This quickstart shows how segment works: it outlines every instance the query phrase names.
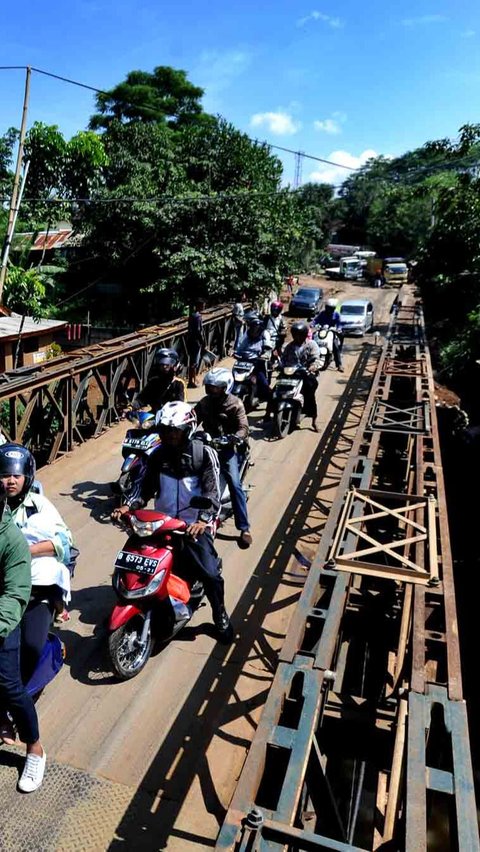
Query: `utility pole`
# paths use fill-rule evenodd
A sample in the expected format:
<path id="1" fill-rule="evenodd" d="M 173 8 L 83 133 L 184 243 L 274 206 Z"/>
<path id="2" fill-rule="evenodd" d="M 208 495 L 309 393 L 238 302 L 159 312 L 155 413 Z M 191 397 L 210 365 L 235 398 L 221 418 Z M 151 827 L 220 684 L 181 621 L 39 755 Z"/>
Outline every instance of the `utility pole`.
<path id="1" fill-rule="evenodd" d="M 23 108 L 15 174 L 10 205 L 9 216 L 0 269 L 0 305 L 2 304 L 4 287 L 6 275 L 9 251 L 13 236 L 18 210 L 18 197 L 23 158 L 24 143 L 26 134 L 27 116 L 30 91 L 31 67 L 27 65 Z"/>
<path id="2" fill-rule="evenodd" d="M 302 182 L 303 158 L 304 152 L 299 151 L 295 153 L 295 168 L 294 181 L 293 185 L 294 189 L 298 189 Z"/>

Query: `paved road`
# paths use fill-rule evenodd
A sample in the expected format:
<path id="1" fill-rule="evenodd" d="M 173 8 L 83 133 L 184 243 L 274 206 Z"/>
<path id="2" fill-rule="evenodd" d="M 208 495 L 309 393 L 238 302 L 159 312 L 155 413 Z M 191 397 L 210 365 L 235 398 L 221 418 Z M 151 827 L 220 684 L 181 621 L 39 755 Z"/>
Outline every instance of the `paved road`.
<path id="1" fill-rule="evenodd" d="M 321 375 L 318 395 L 322 436 L 314 433 L 306 425 L 283 441 L 269 442 L 259 424 L 259 413 L 251 416 L 254 467 L 250 474 L 251 492 L 249 508 L 253 522 L 254 544 L 248 552 L 238 550 L 231 522 L 223 528 L 217 546 L 223 559 L 228 608 L 232 613 L 238 639 L 228 650 L 216 643 L 211 630 L 209 605 L 203 606 L 183 633 L 154 659 L 134 681 L 120 684 L 114 681 L 105 656 L 105 622 L 114 600 L 110 582 L 113 559 L 125 536 L 108 521 L 112 506 L 108 483 L 117 476 L 124 425 L 119 425 L 41 473 L 43 485 L 70 525 L 81 552 L 71 606 L 72 619 L 61 633 L 68 650 L 67 665 L 39 701 L 42 735 L 50 763 L 44 786 L 30 798 L 14 792 L 20 761 L 15 749 L 3 750 L 0 757 L 0 849 L 90 850 L 113 849 L 211 849 L 268 691 L 278 650 L 316 545 L 328 505 L 316 479 L 335 410 L 364 347 L 361 340 L 346 341 L 344 375 L 331 368 Z M 338 295 L 365 296 L 374 300 L 379 324 L 387 322 L 393 292 L 346 285 Z"/>

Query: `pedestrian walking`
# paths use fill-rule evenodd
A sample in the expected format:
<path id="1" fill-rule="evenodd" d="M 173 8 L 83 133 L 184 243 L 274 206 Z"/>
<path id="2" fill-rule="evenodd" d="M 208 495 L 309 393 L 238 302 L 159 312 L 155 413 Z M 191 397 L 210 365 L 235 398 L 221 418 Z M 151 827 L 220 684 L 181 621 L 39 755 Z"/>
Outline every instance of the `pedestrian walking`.
<path id="1" fill-rule="evenodd" d="M 245 325 L 245 311 L 243 303 L 245 300 L 245 294 L 242 294 L 239 301 L 235 303 L 232 312 L 233 322 L 235 334 L 233 350 L 235 352 L 239 342 L 244 333 Z"/>
<path id="2" fill-rule="evenodd" d="M 194 304 L 188 320 L 187 343 L 187 349 L 189 362 L 188 387 L 193 388 L 197 387 L 196 379 L 199 370 L 202 353 L 205 348 L 205 335 L 203 326 L 202 313 L 205 307 L 205 301 L 198 298 Z"/>

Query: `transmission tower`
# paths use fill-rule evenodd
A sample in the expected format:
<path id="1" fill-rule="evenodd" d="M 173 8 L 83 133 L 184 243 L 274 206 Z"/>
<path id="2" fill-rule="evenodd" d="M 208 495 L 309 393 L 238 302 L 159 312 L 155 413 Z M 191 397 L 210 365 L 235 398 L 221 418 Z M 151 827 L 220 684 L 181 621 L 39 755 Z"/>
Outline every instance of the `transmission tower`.
<path id="1" fill-rule="evenodd" d="M 302 178 L 303 160 L 304 152 L 299 151 L 295 153 L 295 162 L 294 185 L 294 189 L 298 189 L 302 182 Z"/>

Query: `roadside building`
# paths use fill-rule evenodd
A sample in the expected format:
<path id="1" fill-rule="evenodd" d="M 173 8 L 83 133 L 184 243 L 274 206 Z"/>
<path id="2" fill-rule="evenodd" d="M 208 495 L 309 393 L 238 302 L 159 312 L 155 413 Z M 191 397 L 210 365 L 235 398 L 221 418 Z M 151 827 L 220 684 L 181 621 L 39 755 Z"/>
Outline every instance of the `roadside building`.
<path id="1" fill-rule="evenodd" d="M 51 350 L 52 343 L 57 342 L 57 338 L 66 325 L 65 321 L 42 319 L 37 321 L 30 317 L 25 317 L 23 327 L 21 331 L 21 346 L 18 367 L 35 365 L 46 360 Z M 13 369 L 16 348 L 22 320 L 19 314 L 12 313 L 10 316 L 0 315 L 0 373 Z"/>

